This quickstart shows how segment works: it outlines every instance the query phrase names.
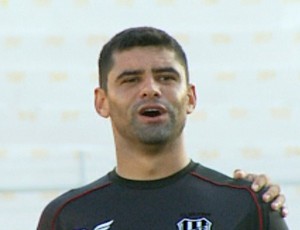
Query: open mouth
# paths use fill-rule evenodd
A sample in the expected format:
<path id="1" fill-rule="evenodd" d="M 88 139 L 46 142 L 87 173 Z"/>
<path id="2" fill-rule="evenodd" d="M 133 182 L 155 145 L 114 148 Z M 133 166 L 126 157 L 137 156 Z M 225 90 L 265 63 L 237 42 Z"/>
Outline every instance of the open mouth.
<path id="1" fill-rule="evenodd" d="M 149 117 L 156 117 L 161 115 L 162 113 L 160 110 L 156 109 L 148 108 L 150 109 L 145 109 L 141 111 L 141 115 Z"/>
<path id="2" fill-rule="evenodd" d="M 161 105 L 153 104 L 155 105 L 148 105 L 150 104 L 142 106 L 139 110 L 139 114 L 144 117 L 151 118 L 157 118 L 167 113 L 167 111 L 165 107 Z"/>

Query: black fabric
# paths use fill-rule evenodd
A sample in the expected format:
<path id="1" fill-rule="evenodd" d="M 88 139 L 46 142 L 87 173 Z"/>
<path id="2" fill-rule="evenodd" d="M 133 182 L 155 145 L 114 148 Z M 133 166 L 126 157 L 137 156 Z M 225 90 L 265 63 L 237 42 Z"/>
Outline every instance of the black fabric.
<path id="1" fill-rule="evenodd" d="M 95 182 L 81 188 L 69 191 L 51 202 L 45 209 L 40 219 L 38 230 L 98 230 L 102 229 L 123 230 L 200 230 L 254 230 L 271 229 L 281 230 L 288 229 L 284 221 L 278 213 L 270 211 L 269 205 L 262 202 L 260 198 L 261 194 L 256 194 L 251 191 L 249 182 L 241 180 L 235 180 L 192 161 L 187 167 L 171 176 L 159 180 L 149 181 L 137 181 L 125 179 L 119 176 L 113 171 Z"/>

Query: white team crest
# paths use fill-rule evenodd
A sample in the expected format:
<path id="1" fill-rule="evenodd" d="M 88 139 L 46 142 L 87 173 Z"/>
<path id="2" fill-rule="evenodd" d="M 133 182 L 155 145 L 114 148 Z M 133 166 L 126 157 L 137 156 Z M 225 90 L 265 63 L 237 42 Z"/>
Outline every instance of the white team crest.
<path id="1" fill-rule="evenodd" d="M 114 221 L 112 220 L 107 222 L 106 222 L 99 225 L 94 228 L 94 230 L 106 230 L 110 229 L 110 228 Z"/>
<path id="2" fill-rule="evenodd" d="M 193 219 L 185 218 L 183 219 L 177 223 L 178 229 L 179 230 L 211 230 L 212 223 L 207 219 L 205 218 Z"/>

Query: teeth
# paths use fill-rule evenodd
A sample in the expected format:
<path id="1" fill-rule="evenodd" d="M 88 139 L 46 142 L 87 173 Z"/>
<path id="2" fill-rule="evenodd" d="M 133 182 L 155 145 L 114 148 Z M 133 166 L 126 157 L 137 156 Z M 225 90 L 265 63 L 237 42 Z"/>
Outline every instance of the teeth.
<path id="1" fill-rule="evenodd" d="M 156 109 L 146 109 L 145 112 L 158 112 L 158 110 Z"/>

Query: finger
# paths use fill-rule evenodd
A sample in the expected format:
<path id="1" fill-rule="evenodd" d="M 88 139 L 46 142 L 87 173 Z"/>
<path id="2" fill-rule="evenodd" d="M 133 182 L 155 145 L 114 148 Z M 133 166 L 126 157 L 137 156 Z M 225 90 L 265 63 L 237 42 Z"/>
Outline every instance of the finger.
<path id="1" fill-rule="evenodd" d="M 277 199 L 278 199 L 277 203 L 278 202 L 282 200 L 282 196 L 285 199 L 283 195 L 280 195 L 280 186 L 279 186 L 275 184 L 271 184 L 268 189 L 263 195 L 263 199 L 265 202 L 269 202 L 273 200 L 274 200 L 275 204 Z M 283 206 L 283 202 L 280 207 L 279 208 Z"/>
<path id="2" fill-rule="evenodd" d="M 281 213 L 282 217 L 287 217 L 288 213 L 288 208 L 284 206 L 281 210 Z"/>
<path id="3" fill-rule="evenodd" d="M 265 174 L 261 174 L 253 178 L 253 182 L 251 186 L 253 190 L 257 192 L 258 191 L 262 189 L 264 187 L 268 186 L 270 181 L 266 175 Z M 278 194 L 280 193 L 276 194 L 276 195 L 280 195 Z"/>
<path id="4" fill-rule="evenodd" d="M 236 179 L 242 179 L 246 177 L 247 173 L 243 170 L 239 169 L 236 169 L 233 174 L 233 177 Z"/>
<path id="5" fill-rule="evenodd" d="M 279 195 L 273 202 L 272 200 L 271 207 L 272 209 L 277 211 L 281 209 L 283 209 L 285 201 L 285 196 L 283 195 Z"/>
<path id="6" fill-rule="evenodd" d="M 248 173 L 245 171 L 240 169 L 236 169 L 234 172 L 234 178 L 237 179 L 245 179 L 251 182 L 255 181 L 254 180 L 257 176 L 256 174 Z"/>
<path id="7" fill-rule="evenodd" d="M 249 173 L 243 178 L 251 182 L 254 182 L 257 177 L 257 176 L 258 175 Z"/>

